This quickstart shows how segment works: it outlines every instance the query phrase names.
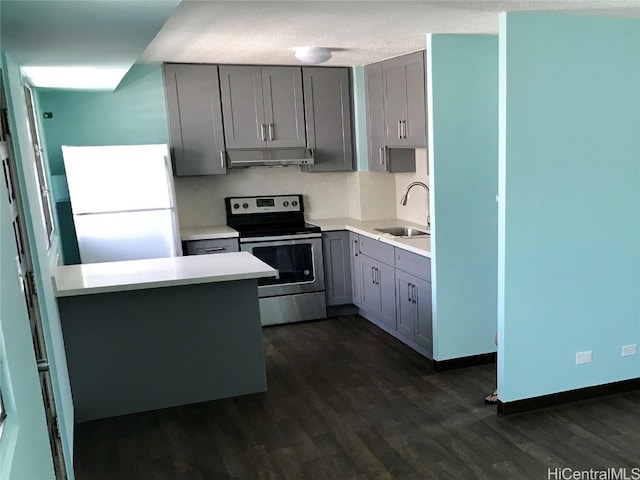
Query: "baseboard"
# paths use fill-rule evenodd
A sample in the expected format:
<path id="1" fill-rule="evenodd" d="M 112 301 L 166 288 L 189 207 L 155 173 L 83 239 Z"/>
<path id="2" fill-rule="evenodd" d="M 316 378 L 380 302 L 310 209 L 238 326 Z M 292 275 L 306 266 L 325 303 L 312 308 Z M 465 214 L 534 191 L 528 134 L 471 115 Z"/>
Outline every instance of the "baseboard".
<path id="1" fill-rule="evenodd" d="M 496 362 L 496 352 L 475 355 L 464 357 L 450 359 L 439 361 L 433 359 L 433 368 L 434 372 L 439 373 L 446 371 L 451 370 L 475 366 L 494 363 Z"/>
<path id="2" fill-rule="evenodd" d="M 626 380 L 600 385 L 592 386 L 551 394 L 509 402 L 498 401 L 497 406 L 498 415 L 503 416 L 513 415 L 573 402 L 591 399 L 608 395 L 623 393 L 634 390 L 640 389 L 640 378 Z"/>

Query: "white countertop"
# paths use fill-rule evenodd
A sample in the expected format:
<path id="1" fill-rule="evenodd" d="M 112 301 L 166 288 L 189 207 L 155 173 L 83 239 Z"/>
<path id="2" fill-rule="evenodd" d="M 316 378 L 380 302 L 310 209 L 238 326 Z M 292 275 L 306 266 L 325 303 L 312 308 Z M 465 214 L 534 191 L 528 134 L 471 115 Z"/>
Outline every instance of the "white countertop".
<path id="1" fill-rule="evenodd" d="M 342 218 L 316 219 L 307 220 L 308 222 L 321 227 L 321 231 L 348 230 L 406 250 L 424 256 L 431 258 L 431 237 L 404 238 L 382 233 L 375 230 L 375 228 L 379 228 L 400 227 L 405 226 L 426 230 L 426 226 L 399 219 L 386 219 L 362 221 L 347 217 Z"/>
<path id="2" fill-rule="evenodd" d="M 324 231 L 348 230 L 412 252 L 427 257 L 431 258 L 431 237 L 404 238 L 378 232 L 374 228 L 383 228 L 407 226 L 425 230 L 427 226 L 399 219 L 384 219 L 363 221 L 347 217 L 318 219 L 307 219 L 308 222 L 318 226 Z M 237 231 L 225 225 L 216 225 L 218 226 L 181 228 L 181 237 L 183 241 L 238 237 L 239 235 Z"/>
<path id="3" fill-rule="evenodd" d="M 211 255 L 200 255 L 87 264 L 62 266 L 57 267 L 54 278 L 54 287 L 57 297 L 104 293 L 184 285 L 230 281 L 275 276 L 276 270 L 247 252 L 237 252 Z"/>
<path id="4" fill-rule="evenodd" d="M 216 225 L 218 226 L 196 227 L 191 227 L 181 228 L 180 232 L 182 241 L 202 240 L 224 238 L 238 237 L 239 235 L 238 231 L 226 225 Z"/>

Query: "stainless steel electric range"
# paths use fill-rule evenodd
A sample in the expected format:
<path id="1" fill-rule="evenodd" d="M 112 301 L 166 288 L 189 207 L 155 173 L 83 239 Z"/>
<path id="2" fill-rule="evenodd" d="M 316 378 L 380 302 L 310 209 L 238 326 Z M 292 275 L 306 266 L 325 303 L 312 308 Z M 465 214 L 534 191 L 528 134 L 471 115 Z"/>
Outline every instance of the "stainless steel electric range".
<path id="1" fill-rule="evenodd" d="M 325 318 L 326 312 L 325 289 L 321 232 L 319 227 L 305 222 L 303 198 L 300 194 L 241 197 L 225 197 L 227 224 L 239 232 L 240 250 L 249 252 L 277 270 L 278 274 L 276 278 L 258 279 L 261 317 L 263 325 L 269 325 Z"/>

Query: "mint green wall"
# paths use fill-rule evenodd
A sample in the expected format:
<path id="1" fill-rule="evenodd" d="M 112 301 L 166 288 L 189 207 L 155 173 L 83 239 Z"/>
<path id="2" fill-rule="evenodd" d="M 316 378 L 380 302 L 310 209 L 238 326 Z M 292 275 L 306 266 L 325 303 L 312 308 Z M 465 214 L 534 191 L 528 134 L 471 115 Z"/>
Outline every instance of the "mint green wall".
<path id="1" fill-rule="evenodd" d="M 5 430 L 0 440 L 0 478 L 6 479 L 21 478 L 53 479 L 54 475 L 46 428 L 46 424 L 27 312 L 17 276 L 15 258 L 16 250 L 5 184 L 2 180 L 0 187 L 0 383 L 8 415 Z"/>
<path id="2" fill-rule="evenodd" d="M 354 109 L 353 114 L 354 118 L 355 140 L 355 146 L 357 162 L 356 166 L 358 171 L 364 171 L 368 170 L 368 153 L 367 138 L 366 115 L 365 94 L 364 67 L 357 66 L 353 68 L 353 97 Z"/>
<path id="3" fill-rule="evenodd" d="M 622 345 L 640 343 L 640 20 L 533 14 L 502 14 L 500 21 L 500 154 L 499 167 L 501 204 L 499 214 L 499 389 L 501 401 L 510 401 L 621 380 L 640 377 L 640 356 L 621 357 Z M 593 363 L 575 366 L 576 352 L 592 350 Z"/>
<path id="4" fill-rule="evenodd" d="M 18 281 L 15 262 L 16 253 L 6 195 L 3 190 L 1 197 L 0 245 L 1 277 L 0 328 L 2 332 L 2 343 L 4 367 L 3 388 L 8 388 L 9 396 L 7 422 L 11 425 L 7 437 L 3 437 L 0 444 L 0 455 L 3 463 L 2 469 L 9 469 L 8 479 L 53 479 L 53 467 L 35 358 L 24 300 Z M 34 181 L 35 173 L 33 154 L 27 129 L 26 105 L 19 68 L 8 54 L 1 52 L 3 82 L 6 91 L 12 137 L 12 144 L 18 167 L 17 175 L 24 206 L 30 247 L 33 259 L 39 306 L 42 314 L 46 346 L 49 357 L 56 406 L 59 414 L 61 433 L 68 468 L 72 469 L 73 427 L 73 409 L 65 355 L 56 303 L 51 282 L 51 255 L 55 257 L 55 246 L 49 251 L 39 205 L 39 194 Z"/>
<path id="5" fill-rule="evenodd" d="M 51 112 L 54 116 L 49 119 L 40 118 L 42 128 L 44 148 L 51 175 L 64 175 L 64 166 L 61 150 L 61 145 L 96 145 L 169 143 L 169 138 L 162 70 L 160 64 L 136 64 L 131 69 L 114 92 L 97 92 L 38 89 L 36 96 L 40 113 Z M 57 219 L 56 225 L 60 233 L 64 264 L 80 263 L 80 259 L 69 201 L 61 201 L 56 205 Z M 66 192 L 55 191 L 53 184 L 55 198 L 65 197 Z"/>
<path id="6" fill-rule="evenodd" d="M 169 142 L 168 125 L 161 64 L 136 64 L 131 69 L 114 92 L 94 92 L 39 89 L 37 95 L 42 112 L 51 112 L 54 118 L 42 120 L 46 142 L 50 170 L 52 175 L 64 174 L 64 166 L 60 146 L 65 145 L 99 145 L 165 143 Z"/>
<path id="7" fill-rule="evenodd" d="M 497 326 L 497 206 L 495 198 L 497 192 L 498 166 L 498 37 L 479 35 L 430 35 L 427 40 L 428 63 L 429 153 L 432 208 L 432 278 L 433 300 L 434 359 L 439 361 L 495 351 L 494 336 Z"/>

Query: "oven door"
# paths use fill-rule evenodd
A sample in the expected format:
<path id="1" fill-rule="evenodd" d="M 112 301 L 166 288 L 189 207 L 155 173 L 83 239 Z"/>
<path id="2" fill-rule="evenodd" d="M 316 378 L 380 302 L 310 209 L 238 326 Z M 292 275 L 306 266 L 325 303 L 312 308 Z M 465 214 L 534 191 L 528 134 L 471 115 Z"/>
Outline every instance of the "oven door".
<path id="1" fill-rule="evenodd" d="M 322 249 L 322 243 L 320 235 L 307 235 L 243 239 L 241 241 L 240 250 L 249 252 L 278 271 L 277 278 L 258 278 L 258 289 L 260 298 L 294 294 L 325 291 Z"/>

